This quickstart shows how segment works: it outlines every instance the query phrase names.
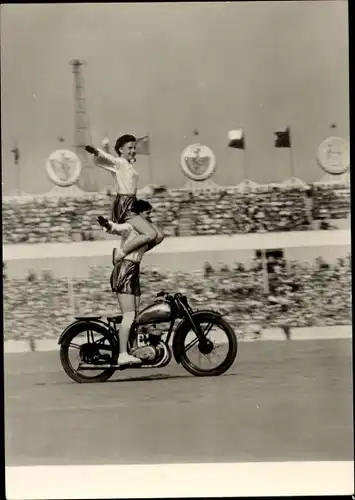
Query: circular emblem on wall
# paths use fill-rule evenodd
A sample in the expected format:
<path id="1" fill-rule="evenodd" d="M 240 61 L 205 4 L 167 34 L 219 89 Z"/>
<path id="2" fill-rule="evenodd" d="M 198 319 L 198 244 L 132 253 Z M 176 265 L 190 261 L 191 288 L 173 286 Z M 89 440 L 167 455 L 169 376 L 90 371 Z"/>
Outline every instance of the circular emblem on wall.
<path id="1" fill-rule="evenodd" d="M 47 173 L 51 181 L 58 186 L 65 187 L 70 186 L 76 183 L 80 176 L 81 170 L 81 162 L 78 156 L 70 150 L 56 150 L 47 158 L 46 167 Z"/>
<path id="2" fill-rule="evenodd" d="M 202 181 L 212 176 L 216 168 L 216 159 L 212 150 L 207 146 L 199 144 L 193 144 L 186 147 L 181 154 L 181 168 L 185 175 L 191 179 L 197 181 Z"/>
<path id="3" fill-rule="evenodd" d="M 322 169 L 328 173 L 334 175 L 339 175 L 345 173 L 350 166 L 350 160 L 349 143 L 345 140 L 339 137 L 329 137 L 319 145 L 317 159 Z"/>

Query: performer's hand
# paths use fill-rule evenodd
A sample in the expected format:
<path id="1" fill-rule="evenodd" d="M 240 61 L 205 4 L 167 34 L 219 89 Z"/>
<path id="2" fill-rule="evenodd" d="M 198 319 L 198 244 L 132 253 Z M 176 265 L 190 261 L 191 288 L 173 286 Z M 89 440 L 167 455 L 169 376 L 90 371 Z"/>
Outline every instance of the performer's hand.
<path id="1" fill-rule="evenodd" d="M 98 150 L 92 146 L 91 145 L 87 145 L 86 144 L 85 149 L 87 152 L 96 156 L 98 155 Z"/>
<path id="2" fill-rule="evenodd" d="M 114 254 L 114 263 L 116 264 L 122 260 L 125 256 L 125 253 L 120 249 L 114 249 L 116 250 Z"/>

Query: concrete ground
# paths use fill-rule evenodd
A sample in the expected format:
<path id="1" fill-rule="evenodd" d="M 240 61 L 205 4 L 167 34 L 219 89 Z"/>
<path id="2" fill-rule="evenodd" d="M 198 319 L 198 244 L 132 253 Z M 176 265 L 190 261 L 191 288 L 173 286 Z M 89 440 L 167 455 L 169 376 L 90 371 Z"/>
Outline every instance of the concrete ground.
<path id="1" fill-rule="evenodd" d="M 190 375 L 180 366 L 172 364 L 161 370 L 127 370 L 117 374 L 108 382 L 99 384 L 77 384 L 71 381 L 62 370 L 57 352 L 42 352 L 5 355 L 5 390 L 6 466 L 39 465 L 75 465 L 181 463 L 211 462 L 324 461 L 353 460 L 353 448 L 351 339 L 332 340 L 310 340 L 279 342 L 241 343 L 236 364 L 224 375 L 216 378 L 197 378 Z"/>

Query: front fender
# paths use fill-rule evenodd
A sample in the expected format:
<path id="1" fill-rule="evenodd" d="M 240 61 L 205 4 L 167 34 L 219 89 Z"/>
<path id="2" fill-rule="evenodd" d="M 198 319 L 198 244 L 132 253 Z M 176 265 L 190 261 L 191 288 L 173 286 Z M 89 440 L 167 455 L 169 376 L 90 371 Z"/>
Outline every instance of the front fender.
<path id="1" fill-rule="evenodd" d="M 186 319 L 182 319 L 178 325 L 175 331 L 172 344 L 172 348 L 175 360 L 178 364 L 184 351 L 183 339 L 183 335 L 190 329 L 190 322 Z M 204 309 L 193 312 L 191 316 L 194 320 L 200 318 L 205 318 L 207 317 L 211 319 L 216 318 L 220 318 L 222 315 L 217 311 L 212 310 L 208 309 Z"/>
<path id="2" fill-rule="evenodd" d="M 101 327 L 105 327 L 107 330 L 107 325 L 103 322 L 99 320 L 76 320 L 67 327 L 64 330 L 61 334 L 59 338 L 58 343 L 60 345 L 67 346 L 66 338 L 71 330 L 78 327 L 78 326 L 91 324 L 97 325 Z"/>

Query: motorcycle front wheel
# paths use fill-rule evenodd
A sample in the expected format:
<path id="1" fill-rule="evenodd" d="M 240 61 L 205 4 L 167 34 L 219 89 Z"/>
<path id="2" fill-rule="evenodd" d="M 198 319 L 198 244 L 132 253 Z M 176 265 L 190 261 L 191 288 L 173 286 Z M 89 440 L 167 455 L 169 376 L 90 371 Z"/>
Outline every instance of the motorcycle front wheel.
<path id="1" fill-rule="evenodd" d="M 187 324 L 180 333 L 178 341 L 178 350 L 180 353 L 180 361 L 183 367 L 189 372 L 195 376 L 218 376 L 226 372 L 232 365 L 236 358 L 238 349 L 238 343 L 236 335 L 230 324 L 221 317 L 202 313 L 194 318 L 194 322 L 199 324 L 202 331 L 207 341 L 207 345 L 201 344 L 191 325 Z"/>

